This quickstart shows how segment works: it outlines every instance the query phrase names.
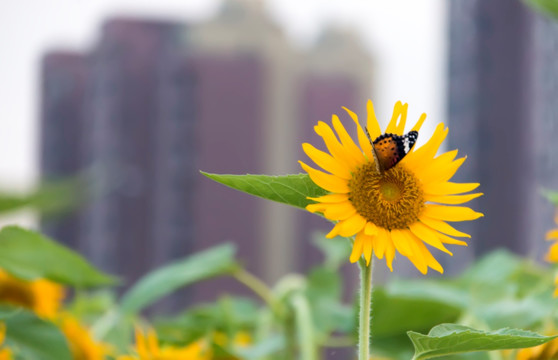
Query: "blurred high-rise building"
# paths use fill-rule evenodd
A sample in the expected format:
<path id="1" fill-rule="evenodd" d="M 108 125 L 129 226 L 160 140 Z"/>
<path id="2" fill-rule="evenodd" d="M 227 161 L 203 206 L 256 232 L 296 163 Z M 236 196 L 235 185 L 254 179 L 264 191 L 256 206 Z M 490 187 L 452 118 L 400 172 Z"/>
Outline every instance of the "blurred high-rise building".
<path id="1" fill-rule="evenodd" d="M 555 60 L 558 53 L 558 25 L 529 9 L 524 3 L 501 0 L 478 1 L 458 0 L 450 4 L 449 115 L 450 126 L 449 147 L 459 149 L 472 158 L 458 174 L 458 181 L 480 181 L 480 189 L 485 195 L 476 201 L 476 206 L 486 217 L 469 225 L 465 231 L 473 235 L 472 245 L 478 255 L 503 246 L 518 253 L 533 253 L 537 248 L 540 255 L 544 247 L 544 232 L 552 226 L 553 210 L 540 194 L 541 187 L 558 187 L 558 166 L 556 162 L 558 127 L 558 108 L 555 100 L 558 95 L 558 68 Z"/>
<path id="2" fill-rule="evenodd" d="M 237 243 L 240 259 L 250 270 L 271 281 L 288 272 L 306 269 L 311 261 L 319 261 L 310 244 L 309 233 L 299 233 L 300 224 L 311 219 L 304 212 L 253 198 L 217 184 L 199 174 L 198 170 L 219 173 L 263 173 L 279 175 L 300 172 L 297 162 L 301 157 L 301 141 L 311 141 L 311 130 L 317 120 L 328 120 L 332 113 L 342 114 L 341 105 L 362 111 L 371 89 L 370 61 L 355 35 L 339 30 L 327 30 L 313 49 L 301 49 L 292 44 L 258 1 L 228 0 L 214 19 L 196 25 L 118 18 L 107 21 L 97 44 L 89 54 L 49 53 L 43 63 L 42 172 L 45 177 L 64 177 L 84 169 L 96 175 L 95 193 L 100 195 L 73 217 L 44 225 L 50 235 L 82 251 L 97 265 L 124 277 L 129 284 L 153 267 L 198 250 L 226 241 Z M 230 285 L 223 283 L 218 286 L 199 287 L 198 297 L 216 296 Z M 59 79 L 71 78 L 82 91 L 76 93 Z M 68 157 L 70 165 L 61 165 Z"/>

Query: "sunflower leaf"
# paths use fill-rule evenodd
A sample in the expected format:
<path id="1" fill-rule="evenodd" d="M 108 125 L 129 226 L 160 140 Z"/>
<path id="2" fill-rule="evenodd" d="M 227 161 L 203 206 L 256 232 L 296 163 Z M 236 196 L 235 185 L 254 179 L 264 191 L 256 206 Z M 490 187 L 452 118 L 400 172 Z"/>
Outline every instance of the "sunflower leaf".
<path id="1" fill-rule="evenodd" d="M 121 311 L 125 314 L 130 314 L 138 312 L 165 296 L 180 288 L 198 281 L 224 274 L 230 274 L 239 267 L 234 258 L 235 252 L 234 246 L 230 244 L 223 244 L 169 264 L 155 270 L 149 273 L 141 279 L 127 292 L 123 296 L 121 302 Z"/>
<path id="2" fill-rule="evenodd" d="M 39 318 L 33 313 L 23 310 L 16 310 L 12 308 L 1 307 L 0 312 L 12 314 L 2 319 L 6 326 L 6 345 L 10 348 L 16 349 L 22 359 L 31 360 L 71 360 L 72 357 L 65 338 L 59 329 L 51 322 L 46 321 Z"/>
<path id="3" fill-rule="evenodd" d="M 58 283 L 79 287 L 97 286 L 115 284 L 116 278 L 103 273 L 96 269 L 78 254 L 48 238 L 36 232 L 15 226 L 7 226 L 0 231 L 0 267 L 18 278 L 29 280 L 40 278 L 45 278 Z"/>
<path id="4" fill-rule="evenodd" d="M 424 335 L 416 332 L 409 331 L 408 335 L 412 342 L 415 348 L 415 354 L 412 360 L 417 360 L 428 359 L 447 355 L 472 352 L 511 349 L 516 349 L 535 346 L 543 344 L 554 339 L 558 336 L 543 336 L 534 332 L 517 329 L 506 328 L 488 332 L 474 329 L 466 326 L 455 324 L 441 324 L 431 329 L 428 335 Z"/>
<path id="5" fill-rule="evenodd" d="M 547 189 L 543 189 L 542 188 L 541 193 L 548 201 L 550 201 L 553 205 L 558 206 L 558 191 L 551 190 Z"/>
<path id="6" fill-rule="evenodd" d="M 319 187 L 311 180 L 307 174 L 299 174 L 280 176 L 256 175 L 243 175 L 213 174 L 201 171 L 203 175 L 215 181 L 232 188 L 256 196 L 300 208 L 304 208 L 309 204 L 313 202 L 306 197 L 317 197 L 327 194 L 325 190 Z"/>
<path id="7" fill-rule="evenodd" d="M 550 16 L 554 17 L 554 19 L 558 19 L 558 3 L 554 0 L 524 0 L 524 2 L 536 10 L 537 10 Z"/>

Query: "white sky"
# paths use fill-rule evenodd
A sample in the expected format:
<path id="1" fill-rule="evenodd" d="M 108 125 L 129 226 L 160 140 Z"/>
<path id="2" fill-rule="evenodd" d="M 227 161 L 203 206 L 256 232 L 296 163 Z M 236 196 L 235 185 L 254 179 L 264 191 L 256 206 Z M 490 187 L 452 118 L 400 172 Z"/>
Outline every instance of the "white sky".
<path id="1" fill-rule="evenodd" d="M 0 191 L 8 189 L 21 190 L 29 188 L 36 182 L 38 165 L 39 67 L 41 56 L 49 49 L 62 48 L 86 51 L 98 35 L 101 24 L 106 17 L 117 15 L 133 15 L 189 21 L 200 21 L 209 17 L 218 10 L 219 0 L 95 0 L 87 1 L 65 0 L 20 0 L 16 1 L 0 1 Z M 446 24 L 446 3 L 442 0 L 267 0 L 266 3 L 272 17 L 282 25 L 287 35 L 301 47 L 311 43 L 325 24 L 340 24 L 355 27 L 375 61 L 374 76 L 375 96 L 373 100 L 379 117 L 384 118 L 390 117 L 393 105 L 399 99 L 409 103 L 409 117 L 416 120 L 421 112 L 427 112 L 432 124 L 445 120 Z"/>

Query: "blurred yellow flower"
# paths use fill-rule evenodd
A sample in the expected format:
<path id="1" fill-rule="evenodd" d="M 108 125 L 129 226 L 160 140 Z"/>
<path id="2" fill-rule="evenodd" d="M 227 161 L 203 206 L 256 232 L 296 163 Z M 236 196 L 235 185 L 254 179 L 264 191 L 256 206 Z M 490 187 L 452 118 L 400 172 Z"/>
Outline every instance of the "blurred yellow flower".
<path id="1" fill-rule="evenodd" d="M 417 149 L 413 146 L 426 116 L 424 113 L 409 133 L 404 135 L 408 105 L 397 101 L 391 120 L 383 134 L 377 121 L 372 102 L 368 101 L 367 135 L 361 126 L 355 113 L 344 108 L 355 123 L 359 148 L 335 114 L 332 118 L 333 129 L 321 120 L 314 128 L 316 133 L 321 136 L 329 153 L 324 152 L 307 143 L 302 144 L 304 152 L 326 173 L 300 162 L 303 168 L 317 185 L 328 191 L 327 195 L 311 199 L 317 202 L 306 207 L 311 212 L 320 212 L 328 219 L 337 223 L 326 237 L 331 238 L 336 236 L 355 237 L 350 262 L 357 262 L 363 254 L 368 264 L 373 253 L 381 260 L 384 256 L 391 271 L 396 251 L 410 260 L 424 275 L 429 267 L 443 273 L 443 268 L 433 256 L 425 244 L 452 255 L 444 244 L 468 245 L 452 237 L 471 237 L 453 228 L 448 222 L 457 222 L 477 219 L 484 215 L 465 206 L 447 206 L 462 204 L 482 195 L 481 193 L 464 194 L 477 188 L 479 183 L 455 183 L 449 181 L 464 161 L 465 157 L 455 160 L 457 150 L 435 156 L 448 131 L 443 124 L 439 124 L 431 138 L 421 147 Z"/>
<path id="2" fill-rule="evenodd" d="M 164 346 L 160 346 L 156 333 L 152 330 L 149 330 L 145 335 L 139 328 L 136 332 L 136 347 L 135 349 L 136 355 L 126 355 L 118 357 L 118 360 L 197 360 L 208 360 L 212 359 L 212 353 L 208 343 L 202 340 L 199 340 L 185 347 Z"/>
<path id="3" fill-rule="evenodd" d="M 5 324 L 1 323 L 0 324 L 0 360 L 10 360 L 12 359 L 12 355 L 10 350 L 2 347 L 3 342 L 4 342 L 6 330 Z"/>
<path id="4" fill-rule="evenodd" d="M 516 360 L 547 360 L 558 359 L 558 338 L 547 343 L 537 346 L 529 348 L 522 349 L 517 353 Z"/>
<path id="5" fill-rule="evenodd" d="M 62 331 L 66 337 L 74 360 L 104 360 L 106 355 L 108 355 L 110 349 L 108 345 L 103 343 L 97 342 L 93 339 L 89 331 L 78 322 L 78 320 L 67 314 L 65 314 L 60 317 L 59 323 Z"/>
<path id="6" fill-rule="evenodd" d="M 558 263 L 558 228 L 548 231 L 546 235 L 546 239 L 550 241 L 555 241 L 550 247 L 548 252 L 546 256 L 546 260 L 553 263 Z M 556 289 L 553 296 L 558 297 L 558 274 L 555 278 Z M 558 210 L 555 217 L 555 223 L 558 224 Z"/>
<path id="7" fill-rule="evenodd" d="M 244 331 L 240 331 L 235 334 L 231 345 L 238 347 L 246 347 L 252 343 L 252 337 L 248 332 Z M 215 332 L 213 340 L 215 344 L 222 346 L 220 347 L 225 347 L 229 346 L 229 340 L 228 336 L 224 333 L 220 332 Z"/>
<path id="8" fill-rule="evenodd" d="M 0 269 L 0 303 L 6 303 L 27 308 L 33 311 L 41 317 L 52 318 L 56 315 L 64 297 L 64 290 L 62 286 L 48 280 L 40 279 L 29 281 L 22 280 L 15 277 Z"/>

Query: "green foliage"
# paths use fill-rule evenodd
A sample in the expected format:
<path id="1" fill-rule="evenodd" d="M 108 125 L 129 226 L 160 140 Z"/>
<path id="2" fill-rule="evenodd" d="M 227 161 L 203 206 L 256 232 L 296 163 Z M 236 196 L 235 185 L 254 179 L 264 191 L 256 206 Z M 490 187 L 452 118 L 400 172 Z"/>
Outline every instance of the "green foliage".
<path id="1" fill-rule="evenodd" d="M 557 337 L 555 336 L 547 337 L 528 331 L 506 328 L 493 331 L 481 331 L 466 326 L 454 324 L 442 324 L 435 327 L 426 335 L 410 331 L 409 330 L 408 334 L 415 348 L 415 354 L 412 360 L 419 360 L 433 358 L 453 354 L 480 351 L 485 351 L 509 349 L 515 349 L 534 346 L 543 344 Z"/>
<path id="2" fill-rule="evenodd" d="M 238 266 L 234 258 L 235 252 L 235 248 L 230 244 L 224 244 L 188 257 L 157 269 L 140 279 L 121 299 L 121 311 L 125 314 L 136 313 L 158 300 L 180 288 L 205 279 L 234 272 Z"/>
<path id="3" fill-rule="evenodd" d="M 83 257 L 35 231 L 26 230 L 16 226 L 7 226 L 0 231 L 0 267 L 18 278 L 29 280 L 44 278 L 63 284 L 79 287 L 88 287 L 114 284 L 116 279 L 99 271 L 86 261 Z"/>
<path id="4" fill-rule="evenodd" d="M 42 216 L 48 216 L 66 212 L 78 206 L 84 199 L 83 189 L 85 188 L 83 179 L 77 178 L 62 180 L 54 182 L 48 182 L 43 184 L 36 190 L 30 194 L 17 195 L 5 192 L 0 194 L 0 214 L 8 213 L 22 208 L 29 207 L 40 212 Z"/>
<path id="5" fill-rule="evenodd" d="M 4 307 L 0 309 L 0 313 L 11 314 L 2 319 L 6 326 L 6 343 L 8 347 L 17 350 L 22 359 L 31 360 L 71 360 L 72 358 L 65 337 L 57 327 L 50 322 L 41 319 L 32 313 L 24 310 L 16 310 Z"/>
<path id="6" fill-rule="evenodd" d="M 533 8 L 547 15 L 558 19 L 558 1 L 554 0 L 524 0 L 524 2 Z"/>
<path id="7" fill-rule="evenodd" d="M 543 196 L 547 198 L 548 202 L 549 201 L 556 206 L 558 206 L 558 191 L 550 190 L 546 189 L 542 189 L 541 192 Z M 533 0 L 533 2 L 536 2 L 536 0 Z"/>
<path id="8" fill-rule="evenodd" d="M 324 256 L 324 261 L 323 266 L 336 271 L 342 264 L 346 263 L 351 251 L 351 244 L 347 239 L 340 237 L 336 237 L 332 239 L 327 239 L 323 233 L 318 232 L 312 235 L 312 243 L 321 250 Z"/>
<path id="9" fill-rule="evenodd" d="M 309 204 L 313 202 L 306 197 L 318 197 L 326 194 L 326 191 L 319 187 L 305 174 L 279 176 L 257 175 L 225 175 L 200 172 L 205 176 L 215 181 L 232 188 L 256 196 L 300 208 L 304 208 Z"/>

